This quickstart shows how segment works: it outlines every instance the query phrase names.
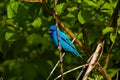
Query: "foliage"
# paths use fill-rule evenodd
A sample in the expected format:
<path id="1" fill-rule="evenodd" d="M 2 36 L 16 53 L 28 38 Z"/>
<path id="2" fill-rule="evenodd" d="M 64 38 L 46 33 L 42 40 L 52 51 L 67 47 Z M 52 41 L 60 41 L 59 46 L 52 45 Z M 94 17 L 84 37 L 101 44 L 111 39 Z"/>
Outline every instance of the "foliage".
<path id="1" fill-rule="evenodd" d="M 6 80 L 45 80 L 56 63 L 59 58 L 58 56 L 58 52 L 54 46 L 52 45 L 48 34 L 47 31 L 50 25 L 55 24 L 55 20 L 54 19 L 45 8 L 42 4 L 30 2 L 22 2 L 18 0 L 1 0 L 0 3 L 0 77 L 2 77 Z M 106 53 L 112 41 L 114 45 L 110 53 L 110 57 L 109 64 L 107 70 L 111 78 L 115 76 L 115 74 L 119 71 L 120 67 L 120 57 L 119 59 L 120 53 L 119 49 L 120 47 L 120 30 L 118 27 L 116 36 L 116 28 L 112 26 L 110 26 L 106 27 L 109 22 L 110 19 L 118 1 L 119 0 L 58 0 L 57 8 L 58 16 L 58 17 L 77 37 L 80 40 L 85 44 L 89 46 L 91 52 L 94 52 L 96 45 L 100 42 L 104 35 L 107 35 L 106 38 L 104 54 L 103 53 L 102 58 L 100 61 L 101 65 L 105 64 Z M 67 53 L 64 59 L 64 71 L 71 69 L 79 65 L 81 65 L 85 63 L 81 61 L 77 57 Z M 74 80 L 77 76 L 79 74 L 80 70 L 78 70 L 73 72 L 66 75 L 64 76 L 67 80 L 71 79 Z M 93 71 L 89 77 L 89 80 L 97 79 L 98 78 L 102 80 L 103 76 L 98 73 L 99 72 Z M 54 10 L 54 4 L 53 0 L 46 0 L 47 3 L 52 10 Z M 77 48 L 81 54 L 86 60 L 88 59 L 83 51 L 78 47 Z M 54 74 L 53 77 L 57 77 L 58 74 L 59 76 L 59 69 L 57 69 Z M 118 18 L 118 26 L 120 26 L 120 18 Z"/>

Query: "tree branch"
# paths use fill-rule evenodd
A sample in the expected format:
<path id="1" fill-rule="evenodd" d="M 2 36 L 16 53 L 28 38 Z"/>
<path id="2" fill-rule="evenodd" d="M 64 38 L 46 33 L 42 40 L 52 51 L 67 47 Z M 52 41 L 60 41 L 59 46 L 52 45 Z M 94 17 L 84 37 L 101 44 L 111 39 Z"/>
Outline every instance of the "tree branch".
<path id="1" fill-rule="evenodd" d="M 81 65 L 72 69 L 69 70 L 63 73 L 63 75 L 65 75 L 71 72 L 79 69 L 85 66 L 88 66 L 88 64 L 83 64 L 85 65 Z M 60 75 L 58 76 L 53 80 L 56 80 L 62 76 Z"/>
<path id="2" fill-rule="evenodd" d="M 54 0 L 54 9 L 55 13 L 53 14 L 55 14 L 56 26 L 56 32 L 57 30 L 56 34 L 57 32 L 58 45 L 59 54 L 60 62 L 60 70 L 61 76 L 61 80 L 64 80 L 63 69 L 63 59 L 61 50 L 62 50 L 60 42 L 60 35 L 59 37 L 60 34 L 58 32 L 58 24 L 57 11 L 57 0 Z"/>
<path id="3" fill-rule="evenodd" d="M 52 70 L 47 78 L 47 80 L 49 80 L 55 70 L 60 62 L 60 60 L 58 60 L 56 64 Z M 75 37 L 72 41 L 72 44 L 75 40 Z M 63 52 L 62 57 L 64 57 L 65 53 L 64 54 Z M 63 73 L 63 75 L 64 75 L 64 74 Z"/>
<path id="4" fill-rule="evenodd" d="M 99 63 L 96 65 L 97 70 L 102 73 L 103 77 L 104 75 L 105 80 L 111 80 L 111 79 L 104 68 L 103 69 Z"/>
<path id="5" fill-rule="evenodd" d="M 117 4 L 116 8 L 115 8 L 111 18 L 107 26 L 108 27 L 115 27 L 116 28 L 115 31 L 115 36 L 117 36 L 117 32 L 118 28 L 117 24 L 118 14 L 120 10 L 120 0 L 119 0 Z M 110 46 L 107 52 L 107 56 L 105 62 L 104 69 L 106 69 L 108 65 L 109 62 L 110 52 L 113 47 L 114 43 L 112 42 L 110 45 Z"/>

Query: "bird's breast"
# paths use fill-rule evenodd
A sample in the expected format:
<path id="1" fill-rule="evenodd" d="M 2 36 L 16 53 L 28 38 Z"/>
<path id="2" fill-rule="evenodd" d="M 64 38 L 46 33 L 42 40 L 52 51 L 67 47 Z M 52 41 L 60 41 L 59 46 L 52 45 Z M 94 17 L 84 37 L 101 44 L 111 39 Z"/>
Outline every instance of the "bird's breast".
<path id="1" fill-rule="evenodd" d="M 55 35 L 53 36 L 54 35 L 50 36 L 51 38 L 52 43 L 55 45 L 56 48 L 58 45 L 57 35 L 56 37 Z"/>

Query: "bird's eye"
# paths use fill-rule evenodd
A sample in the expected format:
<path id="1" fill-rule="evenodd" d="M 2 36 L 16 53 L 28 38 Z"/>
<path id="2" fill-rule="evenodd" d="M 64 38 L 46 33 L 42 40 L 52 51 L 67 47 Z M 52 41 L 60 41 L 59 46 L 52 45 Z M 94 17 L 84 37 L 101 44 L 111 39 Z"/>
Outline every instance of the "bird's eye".
<path id="1" fill-rule="evenodd" d="M 53 32 L 55 30 L 48 30 Z"/>

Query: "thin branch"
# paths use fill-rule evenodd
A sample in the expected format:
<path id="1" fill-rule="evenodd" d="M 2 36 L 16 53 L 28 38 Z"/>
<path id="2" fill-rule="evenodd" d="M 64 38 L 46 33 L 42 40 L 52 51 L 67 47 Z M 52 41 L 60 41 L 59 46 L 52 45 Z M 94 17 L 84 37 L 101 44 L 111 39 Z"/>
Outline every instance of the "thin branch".
<path id="1" fill-rule="evenodd" d="M 63 75 L 65 75 L 69 73 L 79 69 L 83 67 L 88 66 L 88 64 L 83 64 L 85 65 L 81 65 L 72 69 L 69 70 L 63 73 Z M 53 80 L 56 80 L 62 76 L 60 75 L 58 76 Z"/>
<path id="2" fill-rule="evenodd" d="M 104 45 L 104 41 L 100 43 L 99 43 L 94 53 L 93 52 L 93 56 L 90 62 L 86 72 L 83 78 L 83 80 L 87 80 L 87 78 L 90 73 L 95 66 L 96 60 L 97 62 L 97 58 L 99 54 L 99 53 L 102 49 Z"/>
<path id="3" fill-rule="evenodd" d="M 108 25 L 106 26 L 109 27 L 115 27 L 116 28 L 115 33 L 114 37 L 115 36 L 116 38 L 117 34 L 118 28 L 117 24 L 118 14 L 120 10 L 120 0 L 119 0 L 117 4 L 116 8 L 115 8 L 111 18 Z M 108 65 L 110 56 L 110 52 L 113 47 L 114 43 L 112 42 L 107 52 L 107 56 L 105 62 L 104 69 L 106 69 Z"/>
<path id="4" fill-rule="evenodd" d="M 98 44 L 98 45 L 95 52 L 94 53 L 92 58 L 90 62 L 87 70 L 83 78 L 83 80 L 87 80 L 87 78 L 89 74 L 94 67 L 96 65 L 94 65 L 97 60 L 97 58 L 99 54 L 99 53 L 103 47 L 104 43 L 103 41 L 102 43 Z"/>
<path id="5" fill-rule="evenodd" d="M 58 60 L 56 64 L 50 73 L 47 79 L 48 80 L 49 80 L 55 70 L 59 64 L 60 62 L 60 60 Z M 75 37 L 72 41 L 72 44 L 74 42 L 76 38 Z M 62 55 L 63 58 L 65 55 L 65 51 Z"/>
<path id="6" fill-rule="evenodd" d="M 61 80 L 64 80 L 63 69 L 63 59 L 61 50 L 62 50 L 60 43 L 60 35 L 59 37 L 60 34 L 58 32 L 58 24 L 57 11 L 57 0 L 54 0 L 54 8 L 55 14 L 56 26 L 56 32 L 57 30 L 56 34 L 57 32 L 58 45 L 59 54 L 60 62 L 60 71 L 62 78 L 61 76 Z"/>
<path id="7" fill-rule="evenodd" d="M 119 0 L 115 8 L 111 18 L 108 25 L 106 26 L 111 27 L 111 26 L 114 27 L 118 24 L 117 23 L 118 16 L 120 9 L 120 0 Z"/>
<path id="8" fill-rule="evenodd" d="M 98 62 L 95 68 L 97 68 L 98 71 L 101 72 L 105 79 L 106 80 L 111 80 L 111 79 L 104 68 L 102 68 L 102 67 Z"/>
<path id="9" fill-rule="evenodd" d="M 79 80 L 82 76 L 83 75 L 85 70 L 87 67 L 88 66 L 84 66 L 79 74 L 76 79 L 77 80 Z M 93 56 L 94 55 L 91 55 L 87 62 L 87 65 L 89 63 Z"/>
<path id="10" fill-rule="evenodd" d="M 87 63 L 90 63 L 94 61 L 94 63 L 97 62 L 100 60 L 100 58 L 103 52 L 103 45 L 102 47 L 101 50 L 99 50 L 101 44 L 102 45 L 103 42 L 105 42 L 103 41 L 102 43 L 98 44 L 97 48 L 96 48 L 96 51 L 93 53 L 93 55 L 91 55 L 91 57 L 88 60 Z M 76 80 L 82 79 L 84 74 L 85 75 L 85 72 L 87 72 L 86 70 L 87 70 L 87 67 L 83 67 L 83 68 L 77 78 L 76 78 Z M 98 53 L 97 50 L 101 51 L 99 58 L 97 59 L 97 57 L 96 54 L 99 55 L 97 54 Z M 96 60 L 93 60 L 94 57 Z M 88 69 L 90 65 L 88 66 Z M 95 57 L 96 57 L 96 58 Z M 93 60 L 93 61 L 92 60 Z"/>
<path id="11" fill-rule="evenodd" d="M 3 77 L 0 77 L 0 80 L 4 80 Z"/>
<path id="12" fill-rule="evenodd" d="M 60 67 L 61 77 L 62 75 L 61 80 L 64 80 L 63 69 L 63 63 L 62 52 L 60 52 Z"/>
<path id="13" fill-rule="evenodd" d="M 48 80 L 49 80 L 55 70 L 60 62 L 60 60 L 58 60 L 56 64 L 50 73 L 47 79 Z"/>
<path id="14" fill-rule="evenodd" d="M 99 62 L 102 56 L 104 48 L 104 44 L 101 50 L 101 52 L 98 59 L 97 58 L 97 62 Z M 106 42 L 104 41 L 103 41 L 104 43 Z"/>
<path id="15" fill-rule="evenodd" d="M 119 80 L 119 70 L 116 75 L 116 80 Z"/>

